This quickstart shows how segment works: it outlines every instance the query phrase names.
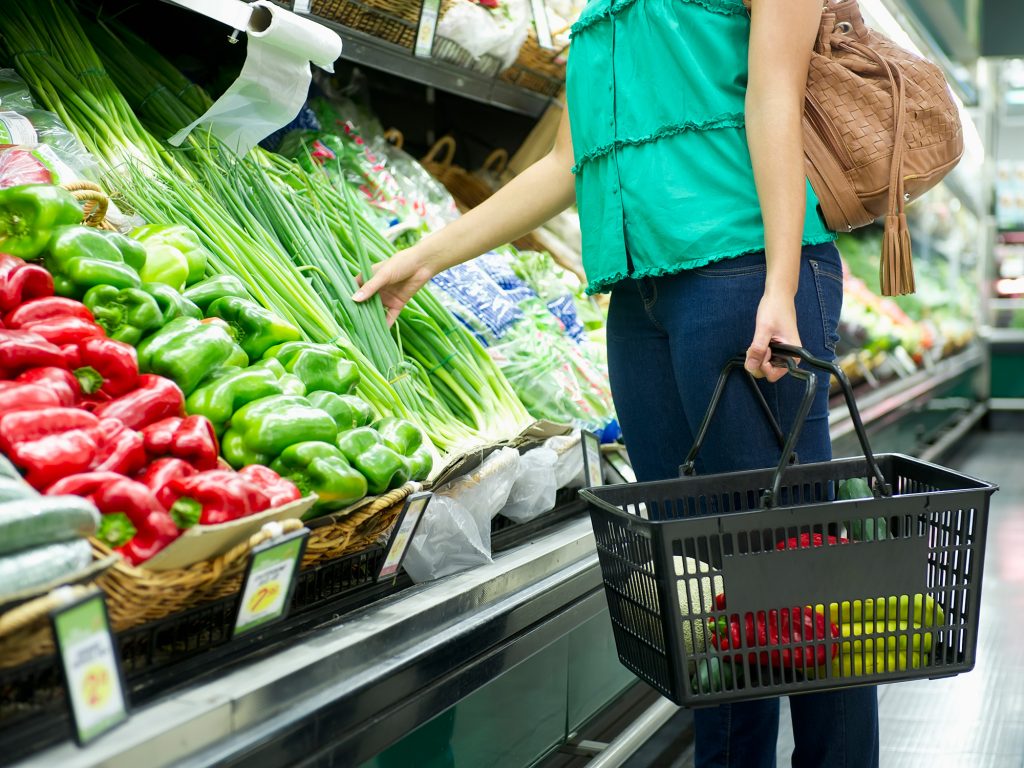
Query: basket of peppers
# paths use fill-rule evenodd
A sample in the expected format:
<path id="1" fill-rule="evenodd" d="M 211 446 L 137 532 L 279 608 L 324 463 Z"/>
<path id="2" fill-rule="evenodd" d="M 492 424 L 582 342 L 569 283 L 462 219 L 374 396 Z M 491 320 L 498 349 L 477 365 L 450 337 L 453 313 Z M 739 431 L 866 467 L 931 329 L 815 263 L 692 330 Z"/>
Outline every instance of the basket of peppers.
<path id="1" fill-rule="evenodd" d="M 208 255 L 194 233 L 182 225 L 147 225 L 127 235 L 80 225 L 82 208 L 65 190 L 47 185 L 32 185 L 0 191 L 0 252 L 10 253 L 0 271 L 0 300 L 9 320 L 0 349 L 0 377 L 61 392 L 59 403 L 43 396 L 38 405 L 54 408 L 40 426 L 11 422 L 11 434 L 22 428 L 38 447 L 0 445 L 36 486 L 88 496 L 105 512 L 97 552 L 118 551 L 126 560 L 104 578 L 115 628 L 159 617 L 194 605 L 219 589 L 205 579 L 223 577 L 224 564 L 196 563 L 190 574 L 149 571 L 144 563 L 191 526 L 221 523 L 299 498 L 316 499 L 309 516 L 318 518 L 305 566 L 364 547 L 393 521 L 398 503 L 431 471 L 434 449 L 416 425 L 378 413 L 357 394 L 360 373 L 341 346 L 304 341 L 298 329 L 255 301 L 238 277 L 206 274 Z M 38 212 L 29 219 L 14 208 Z"/>

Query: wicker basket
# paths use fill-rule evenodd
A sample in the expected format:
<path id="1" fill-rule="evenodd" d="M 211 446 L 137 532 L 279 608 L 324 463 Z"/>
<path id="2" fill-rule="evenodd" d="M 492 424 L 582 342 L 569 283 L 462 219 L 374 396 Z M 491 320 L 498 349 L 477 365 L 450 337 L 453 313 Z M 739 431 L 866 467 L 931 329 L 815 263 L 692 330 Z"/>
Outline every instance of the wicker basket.
<path id="1" fill-rule="evenodd" d="M 422 4 L 421 0 L 313 0 L 311 11 L 315 15 L 335 22 L 405 48 L 411 51 L 414 45 Z"/>
<path id="2" fill-rule="evenodd" d="M 500 75 L 501 79 L 523 88 L 553 97 L 557 96 L 565 86 L 566 72 L 565 63 L 558 60 L 564 51 L 549 50 L 541 48 L 537 40 L 535 32 L 532 28 L 514 64 Z"/>
<path id="3" fill-rule="evenodd" d="M 52 592 L 22 604 L 0 615 L 0 669 L 14 667 L 41 656 L 52 654 L 55 650 L 52 632 L 49 620 L 49 614 L 69 599 L 74 600 L 83 597 L 90 591 L 91 587 L 84 585 L 68 587 L 70 591 L 59 597 Z"/>
<path id="4" fill-rule="evenodd" d="M 156 572 L 119 561 L 108 571 L 97 579 L 96 584 L 107 594 L 107 605 L 113 629 L 118 631 L 161 618 L 216 599 L 239 593 L 248 558 L 253 549 L 271 538 L 271 533 L 261 530 L 223 554 L 191 565 L 185 568 Z M 283 533 L 299 530 L 303 524 L 300 520 L 289 519 L 280 521 Z M 93 547 L 99 557 L 110 555 L 110 549 L 93 539 Z"/>
<path id="5" fill-rule="evenodd" d="M 391 527 L 401 510 L 405 499 L 419 487 L 416 483 L 408 483 L 400 488 L 378 497 L 366 505 L 350 513 L 330 515 L 309 522 L 310 531 L 301 568 L 306 569 L 361 550 L 373 544 L 377 538 Z"/>

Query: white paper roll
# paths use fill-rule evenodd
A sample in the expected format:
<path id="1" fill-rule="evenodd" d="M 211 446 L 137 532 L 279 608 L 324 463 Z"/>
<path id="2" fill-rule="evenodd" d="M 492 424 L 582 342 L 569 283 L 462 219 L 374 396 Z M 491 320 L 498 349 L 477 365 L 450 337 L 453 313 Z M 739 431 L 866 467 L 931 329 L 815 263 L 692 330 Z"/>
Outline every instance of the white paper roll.
<path id="1" fill-rule="evenodd" d="M 238 78 L 203 116 L 170 138 L 171 145 L 179 146 L 197 125 L 207 124 L 215 136 L 240 156 L 245 154 L 261 140 L 295 118 L 306 98 L 311 78 L 310 62 L 330 72 L 341 52 L 342 41 L 336 33 L 310 20 L 302 18 L 265 0 L 258 0 L 250 5 L 252 11 L 247 28 L 247 57 Z"/>

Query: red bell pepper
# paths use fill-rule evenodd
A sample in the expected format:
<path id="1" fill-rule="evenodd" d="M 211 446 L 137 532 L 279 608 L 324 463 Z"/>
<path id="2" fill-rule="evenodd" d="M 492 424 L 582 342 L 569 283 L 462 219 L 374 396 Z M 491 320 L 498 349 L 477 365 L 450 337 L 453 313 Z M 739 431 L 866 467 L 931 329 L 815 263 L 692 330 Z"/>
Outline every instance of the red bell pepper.
<path id="1" fill-rule="evenodd" d="M 205 416 L 192 415 L 184 418 L 170 417 L 148 425 L 142 431 L 145 441 L 146 450 L 152 458 L 170 456 L 185 460 L 200 471 L 216 469 L 218 465 L 219 445 L 213 425 Z"/>
<path id="2" fill-rule="evenodd" d="M 26 327 L 32 323 L 66 317 L 75 317 L 91 322 L 95 322 L 92 312 L 82 303 L 72 299 L 56 296 L 50 296 L 25 302 L 5 315 L 4 320 L 6 327 L 14 329 Z"/>
<path id="3" fill-rule="evenodd" d="M 116 419 L 102 418 L 94 431 L 97 446 L 96 461 L 93 471 L 111 471 L 126 476 L 134 475 L 146 465 L 147 456 L 142 435 Z"/>
<path id="4" fill-rule="evenodd" d="M 103 328 L 91 321 L 72 316 L 67 316 L 39 320 L 22 326 L 23 329 L 39 335 L 51 343 L 61 347 L 68 345 L 79 345 L 88 339 L 101 338 L 106 337 Z"/>
<path id="5" fill-rule="evenodd" d="M 26 370 L 15 379 L 16 382 L 27 384 L 39 385 L 51 391 L 58 399 L 61 406 L 70 407 L 77 405 L 82 397 L 81 385 L 73 373 L 65 369 L 51 366 Z"/>
<path id="6" fill-rule="evenodd" d="M 777 550 L 817 548 L 823 546 L 825 540 L 820 533 L 815 532 L 811 538 L 805 531 L 797 537 L 790 537 L 784 542 L 778 542 L 776 546 Z M 833 535 L 828 535 L 827 540 L 829 545 L 844 544 L 848 543 L 848 539 L 844 537 L 838 539 Z"/>
<path id="7" fill-rule="evenodd" d="M 37 489 L 44 489 L 67 475 L 88 470 L 96 458 L 96 443 L 92 431 L 99 422 L 92 414 L 73 408 L 49 407 L 28 411 L 11 411 L 0 416 L 0 448 L 25 475 L 27 482 Z"/>
<path id="8" fill-rule="evenodd" d="M 138 377 L 138 384 L 137 388 L 94 408 L 95 415 L 101 418 L 117 418 L 133 429 L 141 429 L 155 422 L 174 416 L 182 416 L 184 412 L 184 396 L 180 388 L 171 380 L 154 374 L 145 374 Z"/>
<path id="9" fill-rule="evenodd" d="M 38 367 L 67 367 L 64 355 L 61 349 L 37 334 L 24 330 L 0 329 L 0 379 L 10 379 L 26 369 Z"/>
<path id="10" fill-rule="evenodd" d="M 108 541 L 123 539 L 127 531 L 121 520 L 125 517 L 135 531 L 128 540 L 115 546 L 115 551 L 119 552 L 134 566 L 147 560 L 177 538 L 179 531 L 168 513 L 150 489 L 144 484 L 110 472 L 91 472 L 73 477 L 69 477 L 48 489 L 47 493 L 53 495 L 72 493 L 90 498 L 104 517 L 104 523 L 113 522 L 114 526 L 106 525 L 107 532 L 102 525 L 100 536 Z M 115 540 L 114 530 L 118 532 Z"/>
<path id="11" fill-rule="evenodd" d="M 26 263 L 21 259 L 8 254 L 0 254 L 0 311 L 8 311 L 29 300 L 41 297 L 53 296 L 54 284 L 52 276 L 41 266 Z"/>
<path id="12" fill-rule="evenodd" d="M 28 383 L 20 381 L 6 381 L 0 382 L 0 415 L 13 411 L 29 411 L 52 407 L 59 407 L 72 404 L 62 402 L 61 394 L 47 387 L 32 383 Z"/>
<path id="13" fill-rule="evenodd" d="M 709 620 L 711 644 L 720 650 L 765 647 L 826 640 L 826 621 L 824 613 L 808 606 L 801 609 L 796 607 L 782 611 L 772 610 L 745 614 L 742 638 L 738 614 Z M 826 661 L 826 645 L 822 643 L 818 645 L 798 645 L 793 648 L 774 648 L 770 652 L 750 653 L 748 658 L 751 665 L 771 666 L 802 670 L 809 667 L 822 666 Z M 716 598 L 716 606 L 720 611 L 725 609 L 725 594 L 718 594 Z M 839 638 L 839 628 L 830 622 L 829 631 L 831 638 Z M 832 644 L 832 658 L 838 654 L 838 644 Z M 734 660 L 742 661 L 738 654 Z"/>
<path id="14" fill-rule="evenodd" d="M 133 390 L 139 383 L 138 363 L 135 350 L 131 345 L 112 339 L 102 337 L 85 339 L 82 343 L 65 345 L 61 348 L 64 354 L 65 367 L 72 369 L 82 384 L 83 391 L 90 394 L 98 391 L 115 398 Z"/>
<path id="15" fill-rule="evenodd" d="M 187 462 L 180 459 L 167 457 L 159 459 L 151 463 L 137 479 L 147 486 L 165 508 L 170 509 L 178 498 L 171 487 L 172 481 L 189 477 L 198 473 L 197 469 Z M 180 528 L 190 527 L 187 525 L 179 524 L 179 520 L 175 519 Z M 176 517 L 172 513 L 172 519 Z"/>
<path id="16" fill-rule="evenodd" d="M 199 523 L 206 525 L 219 524 L 260 512 L 270 507 L 270 500 L 267 494 L 234 471 L 226 470 L 211 470 L 171 482 L 171 489 L 178 497 L 171 508 L 172 515 L 178 515 L 182 520 L 197 519 Z"/>
<path id="17" fill-rule="evenodd" d="M 302 495 L 298 487 L 292 482 L 280 476 L 277 472 L 263 465 L 253 464 L 242 468 L 237 473 L 242 477 L 264 492 L 270 498 L 270 507 L 277 507 L 300 499 Z"/>
<path id="18" fill-rule="evenodd" d="M 57 435 L 72 430 L 92 430 L 99 424 L 99 418 L 81 409 L 54 407 L 30 411 L 12 411 L 0 416 L 0 450 L 9 454 L 17 445 L 33 442 L 49 436 Z"/>
<path id="19" fill-rule="evenodd" d="M 16 466 L 23 471 L 26 482 L 41 492 L 68 475 L 88 471 L 95 461 L 96 445 L 94 437 L 87 429 L 72 429 L 59 433 L 46 436 L 33 441 L 16 445 L 7 455 Z"/>

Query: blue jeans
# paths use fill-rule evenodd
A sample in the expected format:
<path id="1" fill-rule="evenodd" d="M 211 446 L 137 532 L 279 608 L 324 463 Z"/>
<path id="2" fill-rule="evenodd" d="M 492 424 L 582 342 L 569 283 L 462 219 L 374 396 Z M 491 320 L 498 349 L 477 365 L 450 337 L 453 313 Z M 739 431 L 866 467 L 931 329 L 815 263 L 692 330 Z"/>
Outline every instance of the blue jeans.
<path id="1" fill-rule="evenodd" d="M 729 359 L 744 352 L 752 339 L 757 308 L 763 292 L 766 267 L 763 252 L 729 259 L 673 275 L 620 282 L 612 290 L 607 330 L 610 377 L 615 406 L 637 479 L 643 481 L 675 478 L 692 443 L 722 368 Z M 796 746 L 792 766 L 878 768 L 877 698 L 874 686 L 843 691 L 792 696 L 790 702 Z M 696 737 L 696 768 L 775 768 L 779 705 L 777 698 L 694 710 Z M 741 372 L 732 375 L 696 465 L 701 475 L 777 465 L 781 450 Z M 798 326 L 803 346 L 817 356 L 833 360 L 842 298 L 842 274 L 838 251 L 829 243 L 804 248 L 796 304 Z M 819 373 L 815 402 L 796 447 L 802 464 L 832 459 L 828 420 L 828 376 Z M 789 431 L 804 385 L 788 376 L 775 385 L 758 382 L 782 429 Z"/>

